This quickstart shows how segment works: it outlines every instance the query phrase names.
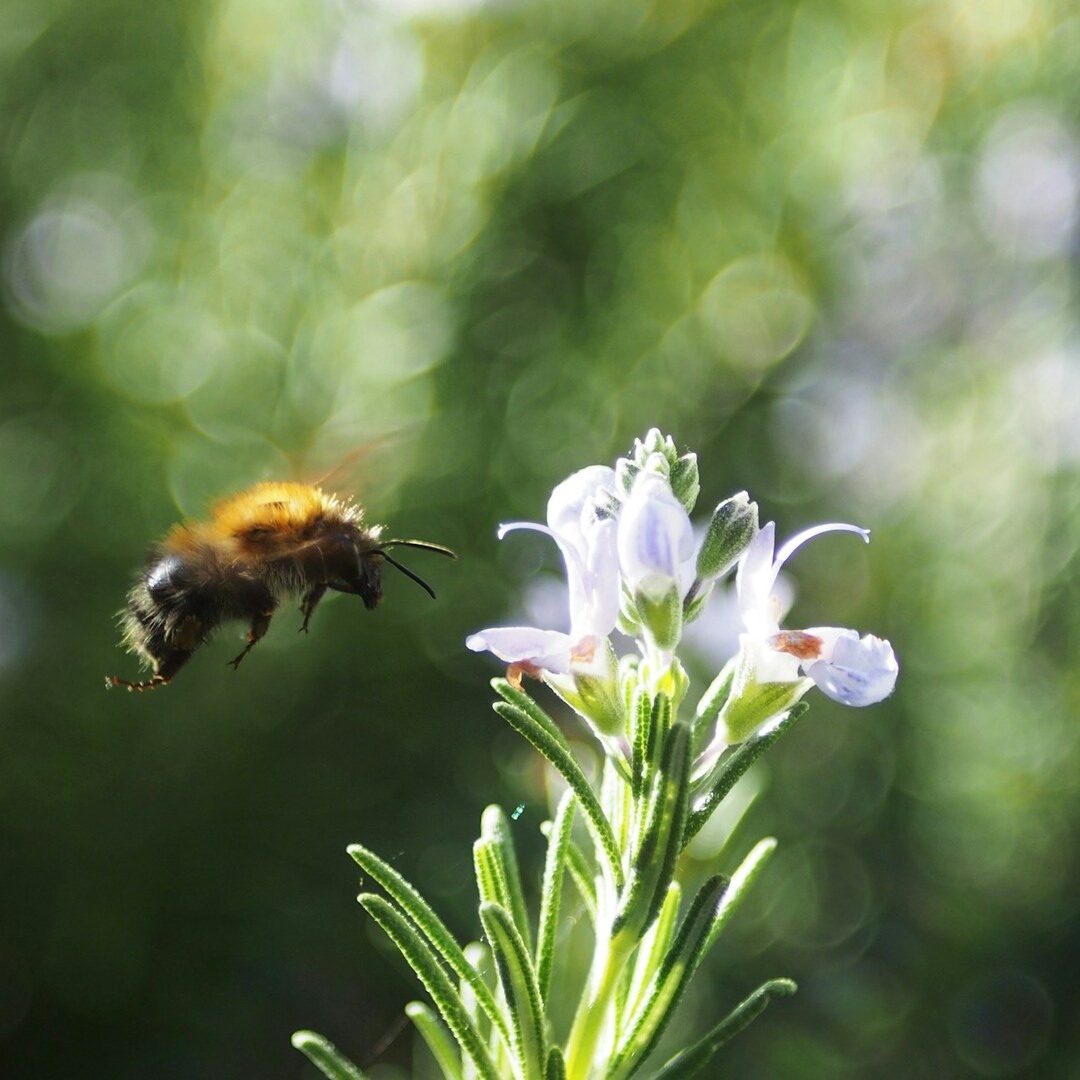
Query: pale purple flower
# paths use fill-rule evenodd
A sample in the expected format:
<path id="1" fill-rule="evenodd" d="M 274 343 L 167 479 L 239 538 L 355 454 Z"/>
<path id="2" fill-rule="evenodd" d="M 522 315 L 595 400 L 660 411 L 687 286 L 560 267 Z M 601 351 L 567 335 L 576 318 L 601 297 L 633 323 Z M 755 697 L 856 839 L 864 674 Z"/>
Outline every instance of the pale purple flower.
<path id="1" fill-rule="evenodd" d="M 467 647 L 474 651 L 490 651 L 513 667 L 536 674 L 567 674 L 572 669 L 587 668 L 597 659 L 598 644 L 610 634 L 616 622 L 619 600 L 619 572 L 616 546 L 617 524 L 614 514 L 614 469 L 593 465 L 575 473 L 554 488 L 547 506 L 547 525 L 529 522 L 516 522 L 500 525 L 499 538 L 514 530 L 535 530 L 551 536 L 558 545 L 566 567 L 570 629 L 568 633 L 531 627 L 498 627 L 485 629 L 465 639 Z M 606 650 L 601 650 L 604 665 L 607 661 Z"/>
<path id="2" fill-rule="evenodd" d="M 775 524 L 770 522 L 758 532 L 740 562 L 736 582 L 740 613 L 744 629 L 740 642 L 758 684 L 799 681 L 800 671 L 832 699 L 850 706 L 866 706 L 882 700 L 893 691 L 899 667 L 890 643 L 872 635 L 859 636 L 855 630 L 831 627 L 818 627 L 807 630 L 785 631 L 779 627 L 780 609 L 774 591 L 777 577 L 786 560 L 807 540 L 824 533 L 836 531 L 855 532 L 869 543 L 869 532 L 853 525 L 834 523 L 815 526 L 794 536 L 774 555 Z"/>
<path id="3" fill-rule="evenodd" d="M 681 595 L 685 592 L 684 579 L 693 572 L 694 542 L 693 528 L 688 513 L 673 493 L 667 478 L 655 472 L 641 472 L 636 479 L 630 496 L 620 512 L 617 535 L 618 557 L 623 579 L 633 594 L 642 596 L 651 601 L 661 601 L 673 588 Z"/>

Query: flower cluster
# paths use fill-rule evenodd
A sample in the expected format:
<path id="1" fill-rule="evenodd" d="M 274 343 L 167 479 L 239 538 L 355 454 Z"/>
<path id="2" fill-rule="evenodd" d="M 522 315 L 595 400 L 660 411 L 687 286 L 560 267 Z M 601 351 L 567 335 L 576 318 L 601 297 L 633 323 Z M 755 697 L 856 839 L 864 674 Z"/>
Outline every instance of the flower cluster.
<path id="1" fill-rule="evenodd" d="M 416 889 L 388 862 L 359 844 L 349 853 L 383 892 L 363 892 L 358 899 L 415 971 L 435 1008 L 413 1001 L 406 1010 L 450 1080 L 629 1080 L 651 1059 L 698 968 L 777 846 L 773 838 L 760 840 L 729 875 L 716 868 L 703 882 L 682 854 L 741 778 L 807 708 L 800 698 L 815 684 L 829 696 L 849 705 L 869 705 L 892 692 L 898 666 L 888 642 L 838 627 L 781 628 L 777 578 L 787 559 L 808 539 L 829 531 L 868 533 L 851 525 L 823 525 L 807 530 L 776 550 L 772 523 L 759 528 L 757 508 L 742 492 L 717 505 L 699 543 L 690 519 L 699 491 L 697 462 L 654 429 L 612 468 L 593 465 L 557 485 L 548 502 L 546 524 L 517 522 L 500 527 L 500 536 L 525 528 L 546 534 L 558 544 L 566 569 L 569 631 L 527 626 L 490 628 L 468 638 L 469 649 L 491 651 L 508 664 L 507 679 L 493 679 L 495 713 L 538 752 L 565 785 L 551 819 L 541 825 L 547 844 L 536 921 L 527 910 L 510 817 L 497 805 L 485 809 L 473 853 L 483 940 L 462 946 Z M 719 580 L 735 569 L 740 645 L 688 716 L 679 714 L 690 684 L 677 654 L 686 625 L 702 615 Z M 770 979 L 651 1074 L 653 1080 L 685 1080 L 702 1072 L 719 1049 L 774 1001 L 797 989 L 788 979 Z M 545 681 L 590 724 L 606 751 L 597 776 L 590 779 L 558 724 L 520 685 L 525 674 Z M 329 1077 L 363 1077 L 324 1037 L 300 1031 L 293 1040 Z M 583 914 L 591 926 L 592 954 L 583 980 L 579 940 L 559 927 L 564 894 L 574 892 L 574 919 Z M 619 657 L 612 639 L 617 629 L 636 643 Z M 565 1027 L 565 1002 L 577 1002 Z"/>
<path id="2" fill-rule="evenodd" d="M 685 677 L 675 652 L 685 624 L 701 614 L 716 583 L 734 568 L 741 630 L 739 651 L 717 678 L 725 693 L 712 746 L 713 753 L 745 740 L 794 705 L 814 685 L 844 705 L 863 706 L 882 701 L 894 688 L 899 665 L 887 640 L 837 627 L 782 629 L 775 583 L 784 564 L 807 540 L 827 532 L 851 532 L 869 541 L 869 532 L 850 524 L 825 524 L 806 529 L 775 550 L 775 524 L 758 526 L 758 508 L 743 491 L 717 505 L 701 543 L 696 543 L 691 517 L 700 487 L 695 454 L 678 455 L 673 442 L 653 428 L 615 468 L 591 466 L 573 474 L 554 489 L 547 506 L 547 524 L 516 522 L 500 526 L 499 537 L 520 529 L 538 530 L 554 539 L 566 563 L 570 632 L 522 626 L 488 628 L 468 637 L 466 645 L 474 651 L 490 651 L 509 665 L 508 678 L 518 684 L 523 673 L 544 680 L 605 738 L 626 732 L 626 680 L 635 675 L 653 690 L 685 691 Z M 636 639 L 638 653 L 619 662 L 610 636 L 616 628 Z"/>

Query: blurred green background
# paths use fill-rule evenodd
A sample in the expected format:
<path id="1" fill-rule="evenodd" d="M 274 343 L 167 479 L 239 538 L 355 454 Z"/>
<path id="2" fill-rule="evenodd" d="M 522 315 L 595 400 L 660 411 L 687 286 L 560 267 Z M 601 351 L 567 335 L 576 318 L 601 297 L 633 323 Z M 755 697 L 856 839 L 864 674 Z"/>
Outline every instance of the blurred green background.
<path id="1" fill-rule="evenodd" d="M 769 1078 L 1080 1077 L 1078 610 L 1080 347 L 1077 320 L 1080 14 L 1065 0 L 940 0 L 930 3 L 511 0 L 210 0 L 180 4 L 6 0 L 0 6 L 0 371 L 0 1075 L 6 1078 L 312 1078 L 289 1033 L 313 1026 L 384 1080 L 412 1069 L 413 1039 L 397 1019 L 418 988 L 355 906 L 358 876 L 343 847 L 363 840 L 423 887 L 463 937 L 477 934 L 469 846 L 487 802 L 518 806 L 522 855 L 535 880 L 545 797 L 537 762 L 488 709 L 493 663 L 462 648 L 466 633 L 516 616 L 525 584 L 559 570 L 553 544 L 494 536 L 497 521 L 541 516 L 549 487 L 576 467 L 612 460 L 654 423 L 700 454 L 703 508 L 746 487 L 785 534 L 820 520 L 852 520 L 875 530 L 871 547 L 820 539 L 791 564 L 800 591 L 790 625 L 847 624 L 891 638 L 902 661 L 898 693 L 883 706 L 856 713 L 821 699 L 772 759 L 729 857 L 771 831 L 782 849 L 681 1014 L 699 1032 L 766 976 L 792 975 L 802 987 L 728 1047 L 725 1075 Z M 219 635 L 163 693 L 105 693 L 101 676 L 138 670 L 117 647 L 113 616 L 149 544 L 179 518 L 258 478 L 319 475 L 358 450 L 343 481 L 393 531 L 455 546 L 458 565 L 414 552 L 407 561 L 437 587 L 437 604 L 400 576 L 373 615 L 347 596 L 324 604 L 303 640 L 287 610 L 237 673 L 227 668 L 240 628 Z M 694 683 L 702 689 L 720 660 L 723 634 L 697 636 Z"/>

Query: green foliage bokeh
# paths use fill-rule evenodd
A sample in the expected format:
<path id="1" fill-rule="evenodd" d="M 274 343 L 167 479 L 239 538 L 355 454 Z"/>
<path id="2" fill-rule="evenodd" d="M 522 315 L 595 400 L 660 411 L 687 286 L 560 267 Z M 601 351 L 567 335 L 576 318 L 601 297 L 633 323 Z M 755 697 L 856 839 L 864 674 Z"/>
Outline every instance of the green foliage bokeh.
<path id="1" fill-rule="evenodd" d="M 288 1034 L 314 1026 L 385 1080 L 411 1067 L 414 1046 L 397 1019 L 417 989 L 360 916 L 346 843 L 363 840 L 419 884 L 462 936 L 476 935 L 469 846 L 487 802 L 516 806 L 524 859 L 535 858 L 547 806 L 538 765 L 489 710 L 491 662 L 463 649 L 470 630 L 521 616 L 524 589 L 558 573 L 557 554 L 537 538 L 494 539 L 498 521 L 539 518 L 550 486 L 581 465 L 611 461 L 654 424 L 700 455 L 704 508 L 745 487 L 785 535 L 813 521 L 850 520 L 874 529 L 869 549 L 825 539 L 797 556 L 795 625 L 852 625 L 892 639 L 902 663 L 899 691 L 885 705 L 857 713 L 821 700 L 772 759 L 742 832 L 778 836 L 781 850 L 683 1017 L 698 1032 L 765 977 L 790 974 L 802 988 L 727 1049 L 729 1074 L 764 1078 L 1076 1077 L 1080 786 L 1077 660 L 1080 410 L 1077 286 L 1080 16 L 1062 0 L 908 3 L 384 0 L 367 4 L 235 0 L 182 4 L 8 0 L 0 11 L 0 882 L 0 1073 L 5 1077 L 312 1077 Z M 344 462 L 335 477 L 394 532 L 454 546 L 459 564 L 409 554 L 440 600 L 393 576 L 377 613 L 344 596 L 321 607 L 306 638 L 289 611 L 235 674 L 233 629 L 205 648 L 164 693 L 104 693 L 102 676 L 137 672 L 117 647 L 113 616 L 148 546 L 176 520 L 259 478 L 317 476 Z M 726 636 L 697 634 L 695 686 L 712 677 Z"/>

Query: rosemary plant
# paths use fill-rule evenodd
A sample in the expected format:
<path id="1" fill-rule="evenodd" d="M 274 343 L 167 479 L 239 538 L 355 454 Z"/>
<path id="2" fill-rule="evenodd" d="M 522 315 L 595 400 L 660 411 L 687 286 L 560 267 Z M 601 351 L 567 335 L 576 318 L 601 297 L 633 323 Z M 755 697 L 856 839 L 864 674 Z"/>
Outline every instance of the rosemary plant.
<path id="1" fill-rule="evenodd" d="M 689 519 L 699 492 L 697 461 L 654 428 L 615 467 L 589 466 L 555 487 L 548 504 L 546 525 L 517 521 L 499 530 L 535 529 L 555 539 L 566 563 L 570 632 L 522 626 L 489 628 L 467 639 L 469 649 L 492 652 L 508 665 L 506 677 L 494 680 L 496 713 L 544 757 L 566 786 L 551 820 L 543 825 L 547 847 L 536 923 L 528 913 L 508 816 L 497 805 L 486 808 L 474 854 L 483 942 L 461 946 L 417 890 L 374 852 L 355 844 L 348 852 L 384 893 L 363 893 L 358 899 L 416 972 L 434 1007 L 416 1001 L 405 1008 L 448 1080 L 624 1080 L 648 1065 L 655 1080 L 682 1080 L 698 1073 L 724 1043 L 750 1023 L 775 998 L 796 990 L 788 979 L 766 981 L 698 1039 L 663 1063 L 649 1060 L 699 966 L 776 847 L 774 839 L 761 840 L 729 877 L 718 872 L 690 893 L 682 852 L 743 775 L 807 710 L 802 696 L 815 684 L 833 699 L 854 706 L 873 704 L 892 692 L 898 667 L 889 642 L 841 628 L 782 629 L 774 585 L 782 565 L 803 542 L 826 531 L 867 532 L 842 523 L 815 526 L 774 551 L 774 525 L 759 527 L 757 506 L 742 492 L 717 505 L 699 545 Z M 692 707 L 687 707 L 689 681 L 677 654 L 685 625 L 701 615 L 717 583 L 734 569 L 741 627 L 738 650 Z M 571 888 L 591 924 L 592 958 L 569 1026 L 561 1031 L 551 1015 L 553 969 L 568 939 L 558 933 L 565 889 Z M 603 768 L 592 783 L 557 723 L 523 687 L 524 675 L 544 682 L 580 715 L 602 752 Z M 292 1040 L 331 1080 L 362 1079 L 363 1073 L 320 1035 L 299 1031 Z M 634 643 L 620 658 L 611 639 L 616 628 Z"/>

